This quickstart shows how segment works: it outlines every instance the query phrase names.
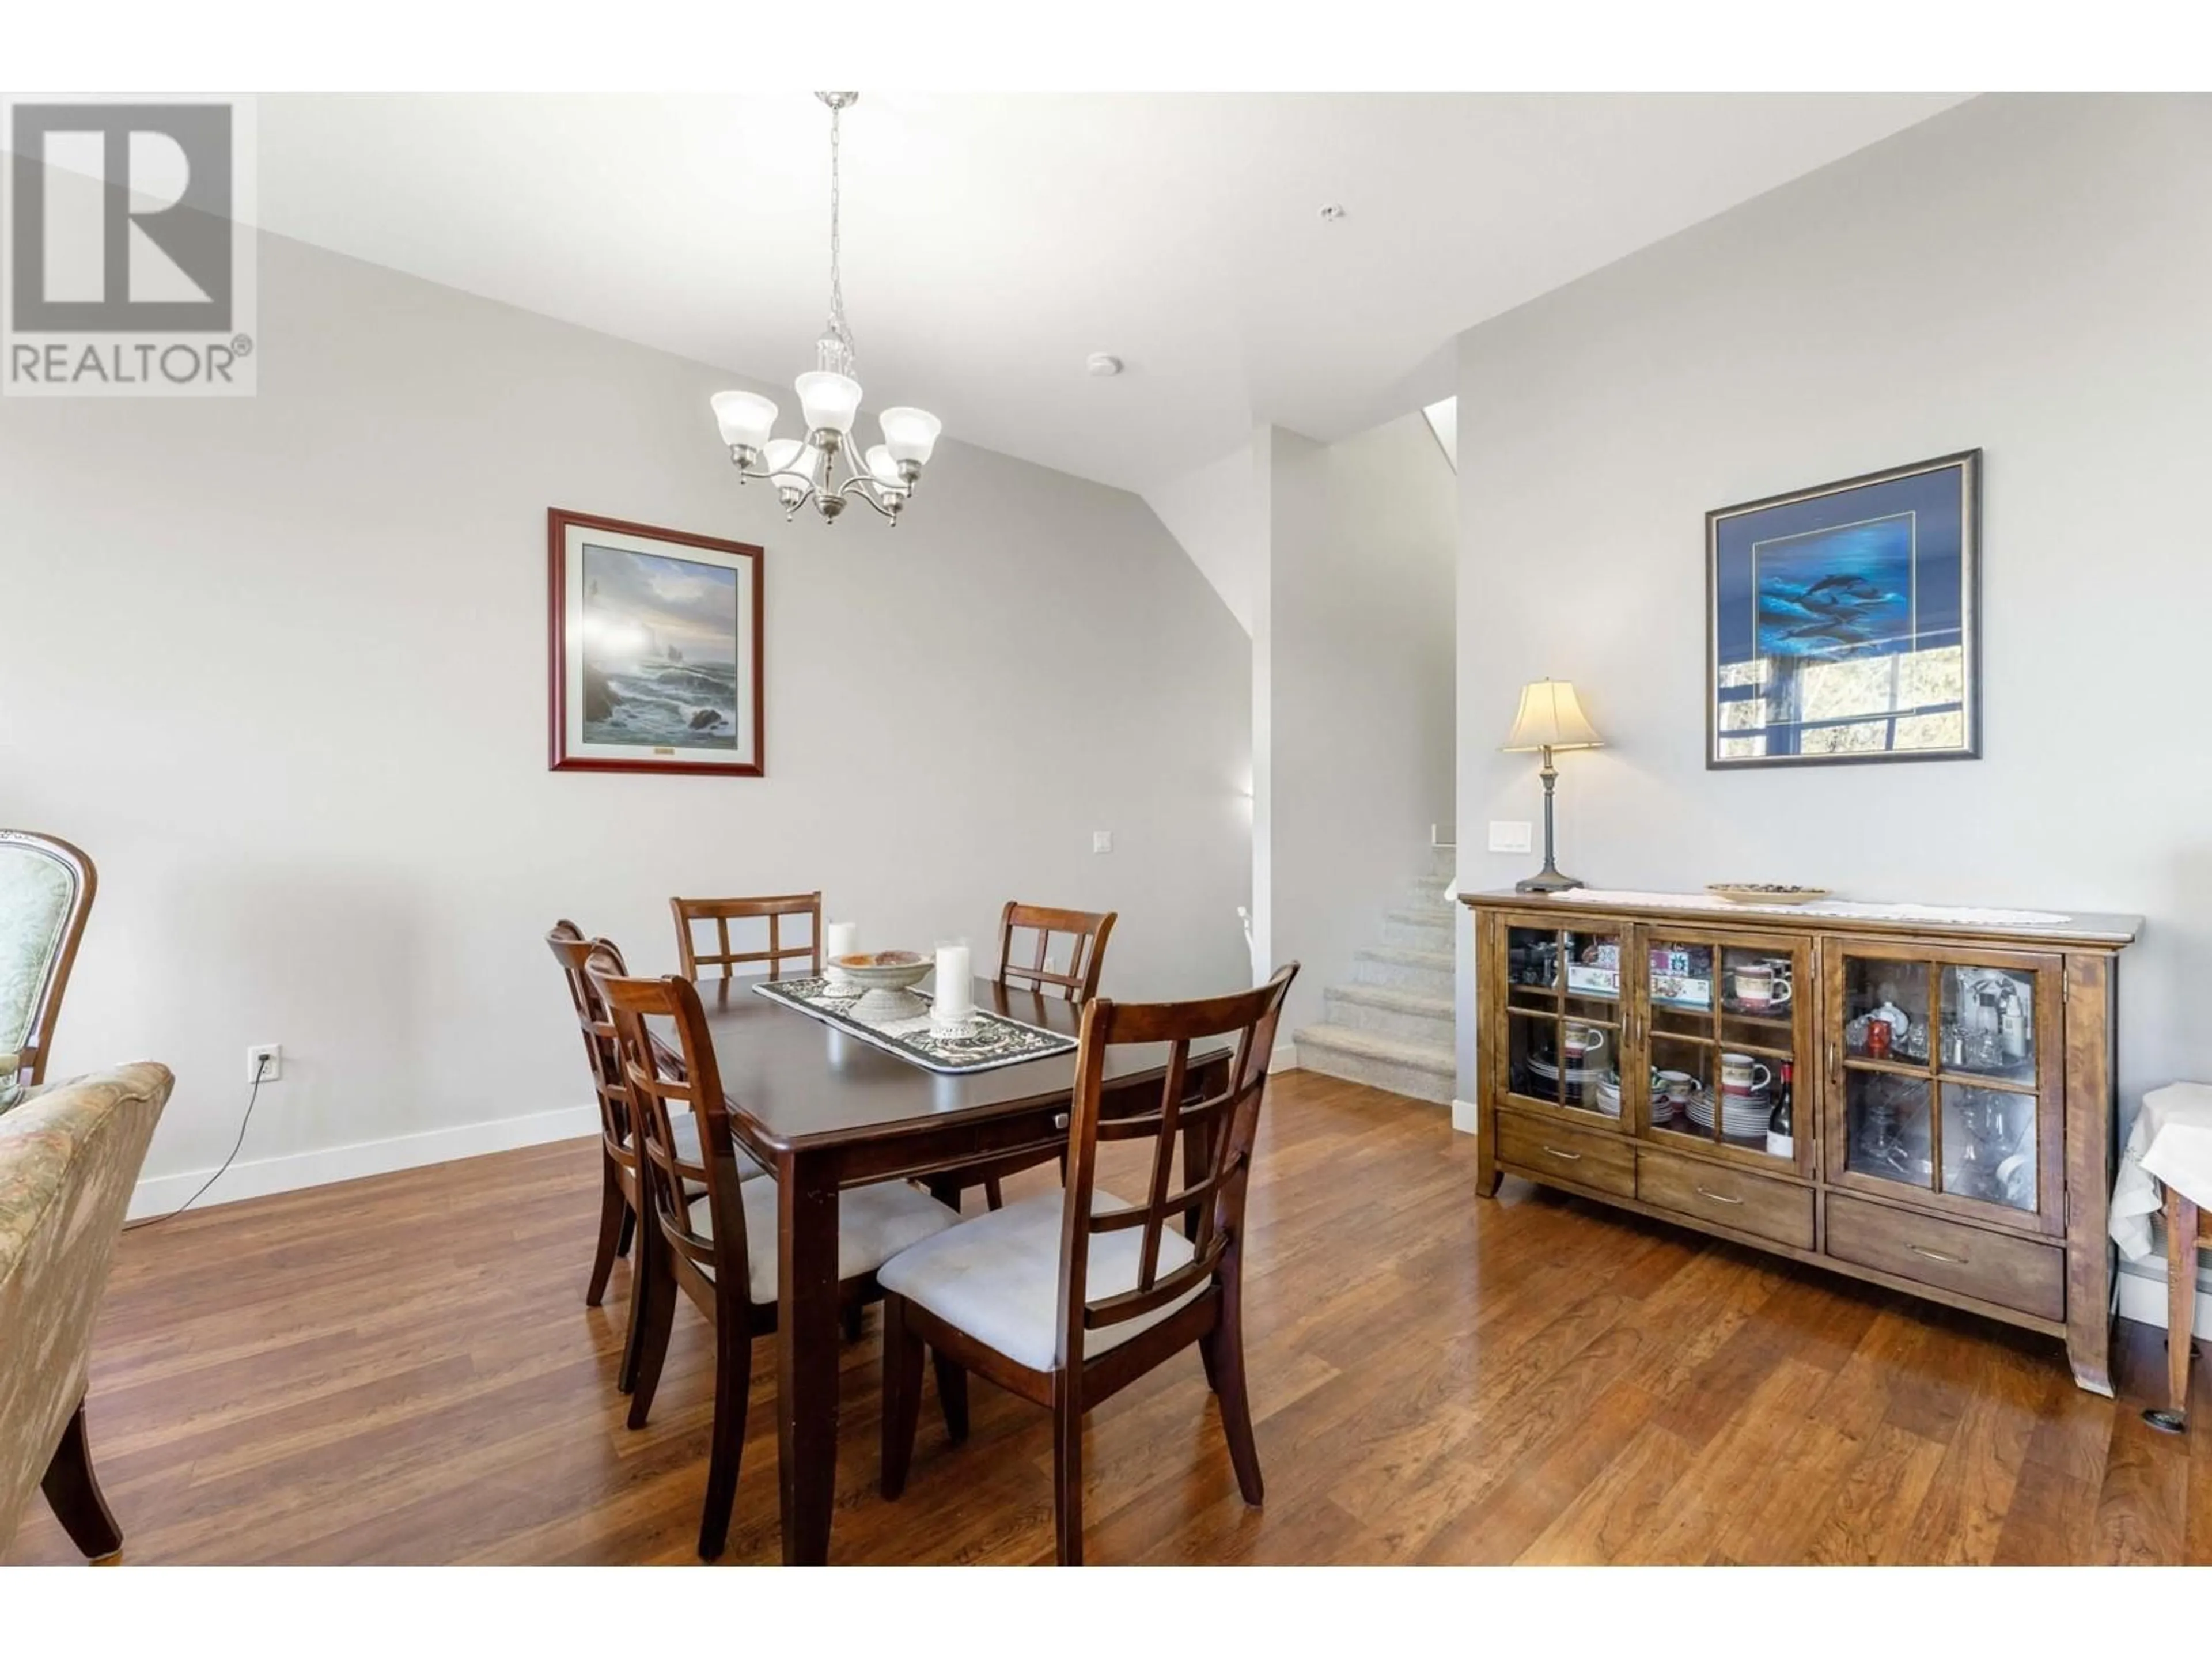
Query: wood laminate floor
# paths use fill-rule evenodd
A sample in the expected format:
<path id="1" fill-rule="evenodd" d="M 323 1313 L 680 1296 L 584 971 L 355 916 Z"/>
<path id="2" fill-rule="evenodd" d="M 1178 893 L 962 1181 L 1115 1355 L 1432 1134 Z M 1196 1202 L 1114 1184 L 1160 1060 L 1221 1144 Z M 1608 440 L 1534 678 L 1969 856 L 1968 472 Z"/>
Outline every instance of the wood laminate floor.
<path id="1" fill-rule="evenodd" d="M 1473 1199 L 1474 1147 L 1436 1109 L 1310 1073 L 1286 1073 L 1271 1089 L 1253 1192 L 1247 1316 L 1266 1508 L 1241 1503 L 1194 1352 L 1095 1413 L 1086 1438 L 1088 1558 L 1097 1562 L 2212 1562 L 2212 1395 L 2198 1370 L 2195 1434 L 2160 1437 L 2137 1413 L 2162 1387 L 2161 1334 L 2123 1323 L 2117 1403 L 2076 1391 L 2057 1344 L 1510 1181 L 1495 1204 Z M 578 1140 L 226 1206 L 125 1237 L 94 1352 L 89 1418 L 95 1458 L 132 1562 L 690 1562 L 704 1480 L 711 1352 L 702 1322 L 684 1308 L 651 1427 L 630 1433 L 612 1382 L 628 1291 L 622 1266 L 603 1310 L 581 1304 L 599 1185 L 596 1144 Z M 978 1382 L 972 1440 L 948 1447 L 932 1392 L 907 1495 L 892 1504 L 877 1496 L 878 1315 L 846 1353 L 833 1560 L 1021 1563 L 1052 1558 L 1047 1418 Z M 778 1557 L 772 1342 L 761 1345 L 729 1560 Z M 8 1559 L 60 1564 L 76 1558 L 37 1498 Z"/>

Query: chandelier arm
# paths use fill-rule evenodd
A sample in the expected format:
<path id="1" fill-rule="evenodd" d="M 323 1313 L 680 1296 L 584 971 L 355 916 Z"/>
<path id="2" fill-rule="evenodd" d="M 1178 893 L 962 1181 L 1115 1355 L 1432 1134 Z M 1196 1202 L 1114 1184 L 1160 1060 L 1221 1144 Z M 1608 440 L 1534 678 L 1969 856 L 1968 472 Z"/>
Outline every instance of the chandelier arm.
<path id="1" fill-rule="evenodd" d="M 887 520 L 896 520 L 897 510 L 884 505 L 878 496 L 878 486 L 875 486 L 873 480 L 860 475 L 856 475 L 833 493 L 842 498 L 861 500 Z"/>

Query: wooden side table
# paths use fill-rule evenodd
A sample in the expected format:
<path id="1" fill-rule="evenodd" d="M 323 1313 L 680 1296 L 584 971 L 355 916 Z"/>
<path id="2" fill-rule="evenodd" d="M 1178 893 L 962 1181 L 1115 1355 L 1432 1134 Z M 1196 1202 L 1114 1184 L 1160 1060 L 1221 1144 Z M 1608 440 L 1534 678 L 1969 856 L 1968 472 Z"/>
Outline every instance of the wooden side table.
<path id="1" fill-rule="evenodd" d="M 2164 1209 L 2168 1285 L 2167 1354 L 2169 1400 L 2166 1408 L 2146 1408 L 2142 1416 L 2152 1426 L 2172 1432 L 2185 1432 L 2191 1363 L 2193 1351 L 2193 1316 L 2197 1291 L 2197 1246 L 2212 1240 L 2212 1210 L 2204 1210 L 2171 1183 L 2166 1186 Z"/>

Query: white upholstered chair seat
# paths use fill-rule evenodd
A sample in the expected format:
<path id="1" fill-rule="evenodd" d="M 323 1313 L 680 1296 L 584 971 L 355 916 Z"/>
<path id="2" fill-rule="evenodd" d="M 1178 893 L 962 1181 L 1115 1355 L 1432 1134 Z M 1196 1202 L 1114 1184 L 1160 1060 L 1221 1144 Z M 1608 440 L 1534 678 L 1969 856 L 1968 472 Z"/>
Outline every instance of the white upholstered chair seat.
<path id="1" fill-rule="evenodd" d="M 670 1114 L 670 1131 L 675 1151 L 682 1162 L 696 1165 L 701 1161 L 699 1133 L 696 1119 L 688 1112 Z M 770 1175 L 770 1171 L 740 1146 L 736 1156 L 740 1181 L 750 1181 Z"/>
<path id="2" fill-rule="evenodd" d="M 1035 1370 L 1048 1370 L 1054 1366 L 1064 1194 L 1049 1192 L 966 1220 L 908 1249 L 882 1265 L 878 1278 L 884 1291 L 899 1295 L 1005 1356 Z M 1085 1295 L 1092 1304 L 1136 1287 L 1143 1231 L 1133 1227 L 1092 1236 Z M 1084 1333 L 1084 1354 L 1095 1357 L 1164 1321 L 1205 1292 L 1201 1284 L 1183 1297 L 1138 1317 Z M 1194 1255 L 1189 1242 L 1171 1230 L 1162 1231 L 1158 1269 L 1162 1277 L 1188 1263 Z M 1132 1207 L 1107 1192 L 1093 1191 L 1093 1213 Z"/>
<path id="3" fill-rule="evenodd" d="M 845 1280 L 875 1270 L 893 1255 L 957 1223 L 957 1212 L 900 1181 L 845 1190 L 839 1196 L 839 1279 Z M 774 1304 L 778 1295 L 778 1187 L 773 1180 L 748 1180 L 738 1188 L 744 1219 L 749 1270 L 748 1297 L 753 1304 Z M 691 1227 L 702 1237 L 713 1237 L 711 1206 L 703 1195 L 690 1205 Z"/>

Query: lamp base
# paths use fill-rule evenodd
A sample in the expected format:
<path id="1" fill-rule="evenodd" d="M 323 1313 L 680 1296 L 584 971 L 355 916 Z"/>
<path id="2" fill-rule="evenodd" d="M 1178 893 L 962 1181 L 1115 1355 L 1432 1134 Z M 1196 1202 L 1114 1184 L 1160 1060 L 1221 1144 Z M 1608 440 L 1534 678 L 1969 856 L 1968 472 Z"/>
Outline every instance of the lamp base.
<path id="1" fill-rule="evenodd" d="M 1547 893 L 1561 891 L 1584 887 L 1586 884 L 1578 878 L 1565 875 L 1548 866 L 1544 871 L 1515 883 L 1515 890 L 1521 892 Z"/>

